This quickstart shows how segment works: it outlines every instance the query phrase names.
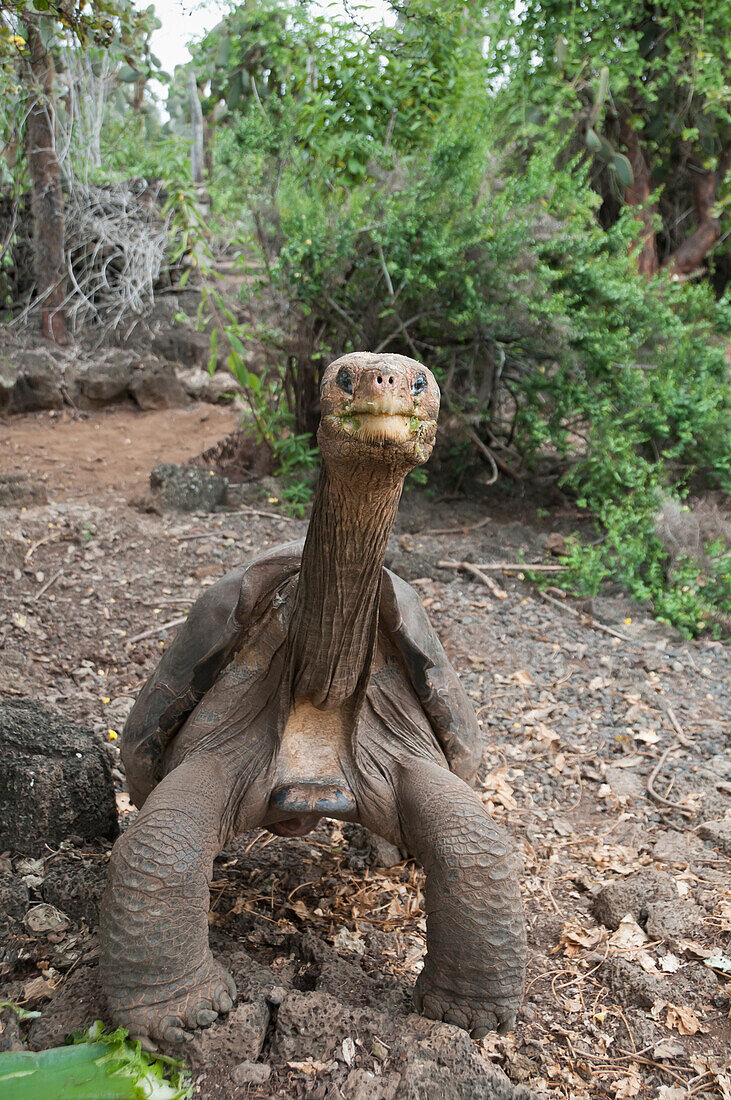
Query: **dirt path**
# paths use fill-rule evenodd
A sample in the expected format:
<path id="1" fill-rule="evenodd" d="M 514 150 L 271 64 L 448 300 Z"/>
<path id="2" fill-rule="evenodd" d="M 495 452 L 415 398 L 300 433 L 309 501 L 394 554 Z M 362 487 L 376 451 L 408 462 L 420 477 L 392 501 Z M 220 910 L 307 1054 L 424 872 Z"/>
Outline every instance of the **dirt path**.
<path id="1" fill-rule="evenodd" d="M 180 462 L 198 454 L 234 429 L 239 418 L 230 408 L 212 405 L 195 405 L 190 407 L 144 412 L 124 407 L 106 409 L 91 416 L 68 413 L 31 414 L 0 423 L 0 471 L 31 474 L 45 483 L 50 501 L 84 500 L 97 502 L 123 498 L 146 489 L 151 467 L 159 461 Z"/>
<path id="2" fill-rule="evenodd" d="M 726 649 L 718 643 L 685 641 L 618 596 L 582 608 L 554 592 L 549 603 L 515 571 L 490 571 L 505 596 L 439 562 L 541 560 L 546 533 L 564 521 L 524 510 L 476 528 L 485 511 L 468 501 L 436 501 L 407 492 L 390 548 L 390 564 L 414 583 L 479 713 L 485 744 L 480 780 L 485 804 L 513 832 L 524 855 L 523 883 L 530 949 L 527 999 L 515 1034 L 472 1043 L 457 1029 L 425 1022 L 409 1012 L 409 995 L 424 956 L 423 876 L 411 860 L 389 865 L 388 852 L 356 828 L 325 821 L 311 837 L 285 841 L 261 832 L 241 838 L 216 860 L 211 921 L 214 950 L 234 971 L 242 1000 L 229 1018 L 197 1036 L 187 1048 L 203 1100 L 262 1097 L 368 1100 L 512 1098 L 539 1096 L 657 1100 L 731 1096 L 729 994 L 731 967 L 731 747 L 731 670 Z M 78 422 L 23 419 L 0 427 L 0 454 L 45 479 L 51 503 L 3 509 L 0 525 L 23 549 L 0 590 L 0 690 L 6 698 L 37 697 L 104 736 L 120 782 L 119 808 L 129 812 L 111 730 L 118 731 L 134 697 L 173 634 L 163 626 L 181 616 L 206 585 L 253 552 L 302 535 L 305 522 L 256 514 L 278 508 L 255 494 L 233 512 L 191 517 L 143 515 L 123 505 L 124 495 L 143 487 L 152 461 L 181 457 L 211 443 L 230 428 L 231 414 L 207 408 L 148 415 L 116 413 Z M 50 900 L 70 917 L 69 930 L 60 936 L 34 935 L 20 922 L 0 959 L 0 1000 L 17 1000 L 44 1013 L 30 1032 L 35 1044 L 48 1045 L 103 1011 L 96 983 L 95 930 L 106 850 L 88 846 L 50 853 L 30 877 L 29 900 Z M 0 883 L 28 878 L 27 867 L 10 854 L 0 858 Z"/>

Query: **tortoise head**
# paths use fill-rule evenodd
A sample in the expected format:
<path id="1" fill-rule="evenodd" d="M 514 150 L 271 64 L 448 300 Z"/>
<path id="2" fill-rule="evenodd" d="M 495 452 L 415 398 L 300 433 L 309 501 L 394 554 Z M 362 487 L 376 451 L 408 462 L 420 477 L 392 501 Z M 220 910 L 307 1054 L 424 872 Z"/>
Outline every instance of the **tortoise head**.
<path id="1" fill-rule="evenodd" d="M 321 419 L 318 434 L 320 449 L 326 462 L 339 461 L 385 465 L 404 476 L 412 468 L 427 461 L 433 448 L 440 401 L 439 388 L 431 371 L 418 362 L 402 355 L 357 352 L 346 355 L 334 361 L 324 372 L 321 385 Z"/>

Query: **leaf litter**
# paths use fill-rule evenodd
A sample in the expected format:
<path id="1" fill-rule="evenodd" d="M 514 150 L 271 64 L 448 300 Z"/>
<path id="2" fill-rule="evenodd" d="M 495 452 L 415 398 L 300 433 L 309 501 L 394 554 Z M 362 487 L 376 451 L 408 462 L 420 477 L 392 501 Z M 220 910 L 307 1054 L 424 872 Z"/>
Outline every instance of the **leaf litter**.
<path id="1" fill-rule="evenodd" d="M 420 595 L 479 715 L 485 747 L 479 786 L 484 805 L 516 838 L 524 859 L 523 888 L 530 944 L 526 1003 L 514 1035 L 488 1037 L 475 1045 L 482 1057 L 541 1095 L 581 1100 L 626 1096 L 647 1100 L 700 1096 L 731 1098 L 729 1000 L 731 965 L 730 863 L 724 850 L 697 839 L 699 825 L 731 816 L 731 767 L 726 724 L 731 702 L 728 652 L 714 642 L 685 642 L 632 607 L 632 640 L 606 635 L 544 600 L 519 577 L 505 577 L 506 600 L 486 600 L 484 587 L 461 572 L 448 581 L 436 567 L 445 543 L 429 527 L 463 525 L 470 503 L 420 504 L 415 495 L 400 523 L 413 531 L 401 557 L 420 556 Z M 0 594 L 0 640 L 17 663 L 3 691 L 42 695 L 66 714 L 93 726 L 104 739 L 119 783 L 118 807 L 123 817 L 133 812 L 122 783 L 117 739 L 108 739 L 173 635 L 133 639 L 155 624 L 154 609 L 180 615 L 215 578 L 251 554 L 301 535 L 305 524 L 238 511 L 195 518 L 195 528 L 212 541 L 185 540 L 190 527 L 177 517 L 140 515 L 94 492 L 14 514 L 8 522 L 35 553 Z M 423 966 L 425 951 L 424 879 L 415 862 L 398 858 L 390 867 L 358 852 L 361 841 L 349 826 L 325 822 L 288 857 L 287 843 L 258 832 L 216 862 L 210 921 L 224 955 L 240 942 L 268 953 L 265 961 L 289 974 L 291 939 L 311 930 L 355 966 L 409 989 Z M 0 997 L 46 1011 L 93 943 L 93 926 L 72 917 L 46 929 L 24 926 L 14 954 L 0 961 Z M 637 874 L 665 873 L 675 885 L 675 898 L 640 903 L 618 917 L 619 928 L 606 928 L 594 915 L 596 898 L 606 887 Z M 313 1097 L 340 1067 L 356 1070 L 364 1058 L 355 1033 L 336 1059 L 292 1060 L 288 1080 L 295 1095 L 300 1079 Z M 451 537 L 449 554 L 460 560 L 504 560 L 497 516 L 494 528 Z M 50 853 L 36 863 L 6 857 L 9 872 L 23 880 L 31 909 L 44 903 L 48 870 L 59 854 Z M 703 930 L 673 924 L 665 907 L 693 900 L 703 914 Z M 79 861 L 103 868 L 106 851 L 86 849 Z M 203 1080 L 200 1095 L 206 1100 L 227 1095 Z M 670 805 L 653 801 L 647 784 L 660 763 L 651 785 Z M 59 579 L 40 595 L 39 574 Z M 600 599 L 590 613 L 602 619 Z M 64 917 L 63 898 L 52 905 Z"/>

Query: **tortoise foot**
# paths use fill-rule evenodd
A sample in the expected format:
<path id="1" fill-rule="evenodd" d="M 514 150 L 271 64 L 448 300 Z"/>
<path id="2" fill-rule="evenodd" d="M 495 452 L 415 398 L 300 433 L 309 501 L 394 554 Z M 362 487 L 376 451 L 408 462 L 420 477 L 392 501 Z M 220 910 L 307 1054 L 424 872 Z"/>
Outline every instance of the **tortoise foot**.
<path id="1" fill-rule="evenodd" d="M 492 990 L 489 986 L 477 997 L 473 991 L 466 994 L 453 987 L 447 987 L 430 975 L 428 962 L 417 981 L 414 996 L 415 1006 L 420 1013 L 431 1019 L 442 1021 L 458 1026 L 469 1032 L 473 1039 L 480 1039 L 493 1030 L 503 1034 L 513 1029 L 522 997 L 505 997 L 497 990 Z"/>
<path id="2" fill-rule="evenodd" d="M 189 1039 L 184 1030 L 210 1026 L 220 1014 L 230 1012 L 236 997 L 235 982 L 227 970 L 209 955 L 204 963 L 193 972 L 168 983 L 161 982 L 134 990 L 124 1007 L 119 1006 L 112 1012 L 116 1022 L 128 1029 L 132 1037 L 149 1046 L 150 1039 L 176 1043 Z"/>

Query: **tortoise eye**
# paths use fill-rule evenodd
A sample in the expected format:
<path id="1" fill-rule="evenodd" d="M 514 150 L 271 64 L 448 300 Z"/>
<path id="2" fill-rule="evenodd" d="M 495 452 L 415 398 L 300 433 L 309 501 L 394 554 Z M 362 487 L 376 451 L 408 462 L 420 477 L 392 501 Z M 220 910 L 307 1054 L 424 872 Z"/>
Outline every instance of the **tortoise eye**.
<path id="1" fill-rule="evenodd" d="M 344 368 L 341 368 L 338 373 L 335 380 L 336 384 L 345 392 L 349 395 L 353 393 L 353 385 L 352 378 L 348 370 Z"/>
<path id="2" fill-rule="evenodd" d="M 423 372 L 419 372 L 411 385 L 411 394 L 417 395 L 423 392 L 427 388 L 428 384 L 426 376 Z"/>

